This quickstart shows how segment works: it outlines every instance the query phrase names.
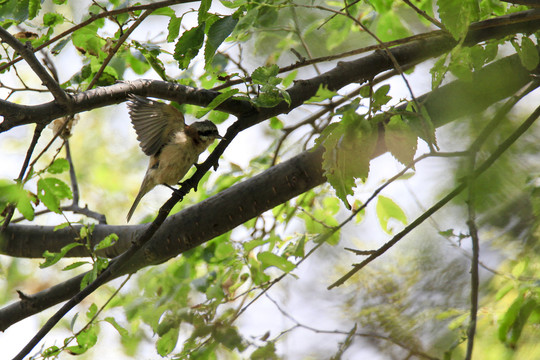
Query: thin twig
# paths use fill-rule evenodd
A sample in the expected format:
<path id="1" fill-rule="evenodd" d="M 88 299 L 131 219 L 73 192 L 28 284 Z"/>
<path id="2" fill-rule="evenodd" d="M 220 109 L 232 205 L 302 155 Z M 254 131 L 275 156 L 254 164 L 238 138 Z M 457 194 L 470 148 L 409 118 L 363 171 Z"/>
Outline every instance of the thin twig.
<path id="1" fill-rule="evenodd" d="M 26 46 L 18 40 L 6 30 L 0 26 L 0 38 L 21 55 L 21 56 L 32 69 L 51 93 L 60 105 L 68 108 L 71 102 L 68 95 L 60 86 L 57 82 L 39 61 L 36 57 L 29 41 Z"/>
<path id="2" fill-rule="evenodd" d="M 424 18 L 439 28 L 443 30 L 447 30 L 446 29 L 442 23 L 434 18 L 430 16 L 424 11 L 420 9 L 409 0 L 401 0 L 410 7 L 417 13 L 422 17 Z"/>
<path id="3" fill-rule="evenodd" d="M 131 34 L 142 22 L 148 16 L 155 10 L 153 9 L 148 9 L 137 18 L 137 19 L 130 27 L 118 40 L 114 48 L 110 50 L 106 58 L 103 62 L 101 66 L 92 79 L 88 86 L 86 90 L 92 89 L 100 78 L 109 63 L 127 39 Z"/>

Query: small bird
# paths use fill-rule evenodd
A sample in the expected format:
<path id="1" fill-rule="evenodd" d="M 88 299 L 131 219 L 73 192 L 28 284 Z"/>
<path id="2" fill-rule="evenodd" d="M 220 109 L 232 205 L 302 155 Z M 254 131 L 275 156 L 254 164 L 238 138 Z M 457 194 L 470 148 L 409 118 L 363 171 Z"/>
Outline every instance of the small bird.
<path id="1" fill-rule="evenodd" d="M 170 186 L 177 184 L 197 161 L 200 154 L 216 139 L 222 139 L 215 124 L 208 120 L 195 122 L 190 125 L 186 125 L 183 113 L 171 105 L 151 100 L 132 94 L 128 103 L 130 117 L 142 150 L 146 155 L 150 156 L 149 165 L 138 193 L 132 206 L 127 215 L 128 223 L 142 197 L 157 185 L 162 184 Z"/>

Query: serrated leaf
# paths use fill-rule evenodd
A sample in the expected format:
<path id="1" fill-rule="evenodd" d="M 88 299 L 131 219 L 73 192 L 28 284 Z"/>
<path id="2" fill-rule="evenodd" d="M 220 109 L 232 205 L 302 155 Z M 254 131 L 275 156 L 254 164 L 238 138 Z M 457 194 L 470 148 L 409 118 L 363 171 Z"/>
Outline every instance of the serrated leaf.
<path id="1" fill-rule="evenodd" d="M 288 260 L 273 253 L 269 251 L 263 251 L 257 255 L 257 259 L 261 262 L 264 269 L 269 267 L 274 266 L 283 271 L 288 272 L 292 271 L 296 266 Z"/>
<path id="2" fill-rule="evenodd" d="M 204 40 L 204 35 L 205 23 L 203 23 L 198 26 L 184 32 L 177 42 L 175 46 L 174 56 L 173 54 L 174 59 L 178 61 L 180 69 L 186 69 L 191 61 L 198 53 L 203 44 Z"/>
<path id="3" fill-rule="evenodd" d="M 269 66 L 258 67 L 252 74 L 252 79 L 253 83 L 257 84 L 264 85 L 270 84 L 274 86 L 278 85 L 281 81 L 277 76 L 279 72 L 279 67 L 274 64 Z"/>
<path id="4" fill-rule="evenodd" d="M 392 229 L 388 228 L 388 223 L 390 219 L 394 219 L 406 225 L 407 223 L 407 219 L 405 214 L 403 210 L 391 199 L 387 197 L 380 195 L 378 198 L 376 209 L 377 216 L 382 227 L 384 231 L 391 235 Z"/>
<path id="5" fill-rule="evenodd" d="M 321 135 L 322 140 L 317 141 L 325 147 L 325 151 L 323 155 L 323 168 L 327 179 L 335 190 L 337 195 L 349 210 L 352 209 L 347 199 L 347 195 L 352 195 L 355 184 L 355 179 L 361 179 L 363 182 L 368 176 L 371 157 L 377 141 L 377 136 L 370 123 L 355 113 L 353 108 L 345 111 L 342 122 L 337 124 L 332 124 L 325 129 Z"/>
<path id="6" fill-rule="evenodd" d="M 197 118 L 201 118 L 206 115 L 206 114 L 212 110 L 213 110 L 222 103 L 239 92 L 239 90 L 237 89 L 232 89 L 227 91 L 220 94 L 212 100 L 208 106 L 201 110 L 197 112 L 196 116 Z"/>
<path id="7" fill-rule="evenodd" d="M 207 35 L 207 42 L 205 48 L 205 62 L 206 66 L 212 65 L 211 64 L 214 56 L 218 48 L 233 31 L 235 27 L 239 20 L 231 16 L 226 16 L 221 18 L 216 21 L 211 25 Z"/>
<path id="8" fill-rule="evenodd" d="M 53 252 L 49 252 L 47 249 L 42 255 L 45 260 L 45 261 L 38 266 L 41 268 L 45 268 L 55 264 L 56 263 L 65 256 L 68 251 L 75 247 L 83 245 L 79 243 L 71 243 L 61 248 L 60 252 L 57 253 Z"/>
<path id="9" fill-rule="evenodd" d="M 56 178 L 43 178 L 38 181 L 37 185 L 38 189 L 38 197 L 45 206 L 50 210 L 57 213 L 61 213 L 59 206 L 62 199 L 72 199 L 72 194 L 69 186 L 62 181 Z"/>
<path id="10" fill-rule="evenodd" d="M 212 0 L 202 0 L 201 2 L 200 0 L 200 5 L 198 11 L 198 23 L 200 24 L 204 23 L 207 18 L 208 18 L 209 14 L 208 10 L 210 9 L 212 2 Z"/>
<path id="11" fill-rule="evenodd" d="M 183 18 L 179 18 L 173 15 L 172 17 L 171 15 L 168 25 L 168 29 L 167 42 L 171 42 L 178 38 L 181 24 Z"/>
<path id="12" fill-rule="evenodd" d="M 408 124 L 407 124 L 398 116 L 393 116 L 385 126 L 385 142 L 387 148 L 398 161 L 407 166 L 413 162 L 417 148 L 417 137 Z"/>
<path id="13" fill-rule="evenodd" d="M 64 172 L 65 171 L 69 170 L 69 163 L 66 159 L 62 158 L 57 158 L 47 169 L 47 171 L 52 174 L 59 174 Z"/>

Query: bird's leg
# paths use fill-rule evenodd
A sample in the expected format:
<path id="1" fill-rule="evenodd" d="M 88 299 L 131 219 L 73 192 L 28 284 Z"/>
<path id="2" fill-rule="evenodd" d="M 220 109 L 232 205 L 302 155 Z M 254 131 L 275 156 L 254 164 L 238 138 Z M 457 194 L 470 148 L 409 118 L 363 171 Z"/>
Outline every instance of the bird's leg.
<path id="1" fill-rule="evenodd" d="M 167 187 L 175 193 L 181 197 L 179 198 L 183 198 L 186 194 L 180 191 L 180 189 L 174 187 L 167 184 L 162 184 Z"/>

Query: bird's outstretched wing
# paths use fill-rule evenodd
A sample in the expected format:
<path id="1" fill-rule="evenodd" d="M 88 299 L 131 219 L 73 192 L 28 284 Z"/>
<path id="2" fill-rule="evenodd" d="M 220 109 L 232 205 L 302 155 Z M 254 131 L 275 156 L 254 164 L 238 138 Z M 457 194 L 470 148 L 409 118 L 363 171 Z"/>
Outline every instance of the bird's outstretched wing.
<path id="1" fill-rule="evenodd" d="M 146 155 L 152 156 L 159 152 L 163 145 L 167 143 L 174 132 L 183 130 L 185 126 L 184 117 L 182 113 L 171 105 L 151 100 L 137 95 L 131 94 L 129 97 L 128 107 L 132 123 L 137 135 L 141 148 Z"/>

